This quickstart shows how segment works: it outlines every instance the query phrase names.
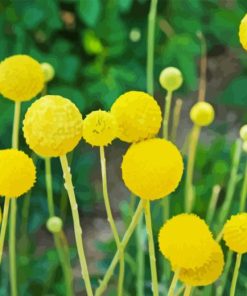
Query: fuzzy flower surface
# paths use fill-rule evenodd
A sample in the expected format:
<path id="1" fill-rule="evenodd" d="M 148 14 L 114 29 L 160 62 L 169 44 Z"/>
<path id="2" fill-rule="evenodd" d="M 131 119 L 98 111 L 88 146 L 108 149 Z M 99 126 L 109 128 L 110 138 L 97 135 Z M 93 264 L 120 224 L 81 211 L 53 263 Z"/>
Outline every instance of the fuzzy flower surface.
<path id="1" fill-rule="evenodd" d="M 44 75 L 40 64 L 35 60 L 29 56 L 25 55 L 15 55 L 5 59 L 5 60 L 0 63 L 0 93 L 6 98 L 18 102 L 31 100 L 34 97 L 41 92 L 44 86 Z"/>
<path id="2" fill-rule="evenodd" d="M 106 146 L 110 144 L 117 136 L 117 125 L 115 120 L 112 114 L 108 112 L 100 110 L 96 111 L 94 111 L 87 115 L 85 119 L 84 118 L 83 129 L 83 137 L 87 143 L 91 144 L 93 146 Z"/>
<path id="3" fill-rule="evenodd" d="M 162 254 L 170 261 L 172 265 L 175 269 L 179 268 L 192 269 L 198 268 L 206 264 L 210 259 L 212 252 L 212 235 L 205 221 L 201 219 L 197 216 L 193 214 L 182 214 L 175 216 L 167 221 L 160 230 L 158 239 L 159 243 L 159 247 Z"/>
<path id="4" fill-rule="evenodd" d="M 33 186 L 36 180 L 36 169 L 34 164 L 31 158 L 23 152 L 15 149 L 6 149 L 4 150 L 0 150 L 0 195 L 9 198 L 17 198 L 25 193 L 30 190 Z"/>
<path id="5" fill-rule="evenodd" d="M 123 141 L 131 143 L 141 141 L 147 139 L 152 138 L 157 135 L 161 126 L 162 119 L 161 115 L 161 111 L 155 99 L 147 93 L 139 91 L 129 91 L 120 96 L 113 104 L 111 110 L 112 115 L 114 116 L 118 125 L 119 132 L 118 137 Z"/>
<path id="6" fill-rule="evenodd" d="M 122 177 L 127 188 L 136 195 L 147 200 L 153 200 L 162 198 L 168 195 L 176 189 L 181 179 L 183 172 L 183 162 L 181 154 L 175 145 L 164 139 L 154 138 L 134 144 L 132 144 L 123 157 L 122 166 Z"/>
<path id="7" fill-rule="evenodd" d="M 246 51 L 247 49 L 247 14 L 246 14 L 241 21 L 239 29 L 239 39 L 242 46 Z"/>
<path id="8" fill-rule="evenodd" d="M 27 111 L 23 123 L 24 136 L 27 143 L 34 152 L 43 157 L 56 157 L 64 155 L 74 149 L 77 145 L 82 137 L 83 123 L 82 115 L 76 106 L 68 99 L 61 97 L 62 96 L 47 95 L 34 102 Z"/>
<path id="9" fill-rule="evenodd" d="M 201 127 L 210 125 L 214 120 L 215 116 L 215 112 L 213 106 L 210 104 L 206 102 L 197 102 L 192 108 L 190 112 L 190 117 L 193 123 Z"/>
<path id="10" fill-rule="evenodd" d="M 183 269 L 185 268 L 180 269 L 179 274 L 179 280 L 180 280 L 186 284 L 192 286 L 206 286 L 211 284 L 215 282 L 221 275 L 223 271 L 224 265 L 224 257 L 223 252 L 219 244 L 214 241 L 213 240 L 210 244 L 212 249 L 212 252 L 209 261 L 207 262 L 202 266 L 198 268 L 192 269 Z"/>
<path id="11" fill-rule="evenodd" d="M 231 250 L 237 253 L 242 254 L 247 253 L 247 213 L 240 213 L 242 214 L 233 215 L 226 223 L 223 230 L 223 238 L 226 244 L 229 248 Z"/>

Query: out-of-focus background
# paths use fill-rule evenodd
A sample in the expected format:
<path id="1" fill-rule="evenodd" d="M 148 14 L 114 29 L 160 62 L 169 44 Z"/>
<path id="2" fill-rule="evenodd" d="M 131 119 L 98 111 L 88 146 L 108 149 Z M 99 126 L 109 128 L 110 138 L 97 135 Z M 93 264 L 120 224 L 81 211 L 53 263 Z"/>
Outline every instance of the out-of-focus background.
<path id="1" fill-rule="evenodd" d="M 143 0 L 0 0 L 0 60 L 14 54 L 26 53 L 40 61 L 52 64 L 56 71 L 55 79 L 48 84 L 48 93 L 61 95 L 70 99 L 76 104 L 84 116 L 90 112 L 99 108 L 109 110 L 111 105 L 118 96 L 128 90 L 146 90 L 147 21 L 150 1 Z M 212 186 L 218 183 L 222 188 L 223 196 L 229 176 L 231 160 L 232 144 L 238 133 L 239 127 L 247 121 L 247 54 L 239 44 L 238 35 L 239 22 L 247 10 L 247 0 L 160 0 L 158 4 L 158 12 L 155 39 L 154 75 L 155 79 L 155 97 L 163 110 L 165 92 L 158 83 L 159 72 L 166 66 L 177 66 L 184 75 L 184 86 L 175 94 L 174 101 L 180 97 L 183 101 L 181 124 L 178 133 L 178 144 L 181 149 L 192 124 L 189 119 L 189 109 L 197 99 L 198 94 L 199 70 L 202 42 L 199 36 L 201 31 L 206 39 L 207 49 L 207 85 L 206 98 L 216 107 L 217 121 L 203 133 L 196 163 L 196 188 L 198 197 L 195 212 L 204 216 Z M 38 169 L 38 182 L 31 195 L 18 200 L 18 221 L 17 236 L 18 279 L 21 295 L 65 295 L 62 274 L 54 247 L 52 236 L 47 231 L 45 225 L 48 215 L 44 174 L 44 161 L 34 156 Z M 115 246 L 110 233 L 102 200 L 99 158 L 99 151 L 81 142 L 70 158 L 74 183 L 79 206 L 90 270 L 94 285 L 104 273 L 115 250 Z M 131 217 L 129 205 L 129 193 L 122 183 L 120 167 L 122 156 L 128 145 L 116 140 L 111 147 L 107 148 L 107 163 L 110 195 L 114 216 L 118 222 L 119 229 L 123 232 Z M 64 220 L 66 233 L 71 245 L 71 257 L 74 268 L 75 290 L 78 295 L 82 295 L 83 286 L 80 280 L 80 269 L 77 261 L 68 200 L 63 188 L 61 168 L 58 160 L 53 158 L 52 163 L 54 192 L 57 215 L 61 215 Z M 13 112 L 13 102 L 0 97 L 0 149 L 10 147 Z M 125 281 L 125 295 L 135 295 L 135 246 L 137 242 L 133 239 L 128 250 L 127 275 Z M 8 261 L 6 256 L 1 267 L 0 286 L 0 295 L 8 296 Z M 183 187 L 176 194 L 172 206 L 173 213 L 182 212 Z M 153 209 L 154 231 L 156 235 L 163 221 L 159 220 L 159 201 Z M 146 255 L 145 282 L 146 296 L 150 293 L 150 272 L 148 260 Z M 21 148 L 32 155 L 21 134 Z M 246 286 L 246 273 L 240 276 L 240 288 Z M 114 279 L 107 295 L 116 295 Z M 31 102 L 22 105 L 23 116 Z"/>

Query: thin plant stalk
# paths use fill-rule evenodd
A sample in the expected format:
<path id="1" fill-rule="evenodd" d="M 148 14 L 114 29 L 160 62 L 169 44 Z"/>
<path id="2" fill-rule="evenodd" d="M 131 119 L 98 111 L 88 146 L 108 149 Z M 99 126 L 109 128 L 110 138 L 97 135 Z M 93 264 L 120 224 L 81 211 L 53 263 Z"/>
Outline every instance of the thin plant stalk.
<path id="1" fill-rule="evenodd" d="M 219 224 L 219 229 L 221 229 L 228 215 L 231 205 L 234 195 L 237 181 L 239 165 L 241 154 L 242 148 L 241 141 L 238 139 L 235 144 L 234 154 L 233 159 L 233 161 L 231 169 L 230 177 L 227 188 L 226 197 L 219 214 L 219 221 L 218 226 Z"/>
<path id="2" fill-rule="evenodd" d="M 108 221 L 110 225 L 116 245 L 119 250 L 120 247 L 120 240 L 117 228 L 113 217 L 111 208 L 110 203 L 108 191 L 107 182 L 106 164 L 104 148 L 102 145 L 100 148 L 100 156 L 101 168 L 102 182 L 103 196 L 107 215 Z M 124 257 L 124 252 L 120 250 L 120 263 L 119 272 L 118 291 L 118 295 L 121 296 L 123 295 L 124 272 L 125 268 Z"/>
<path id="3" fill-rule="evenodd" d="M 200 73 L 199 88 L 198 101 L 203 101 L 205 100 L 206 90 L 206 79 L 207 61 L 207 47 L 206 40 L 201 31 L 200 33 L 199 31 L 198 36 L 201 41 L 201 52 L 200 69 Z"/>
<path id="4" fill-rule="evenodd" d="M 216 292 L 216 296 L 222 296 L 224 292 L 228 277 L 230 269 L 232 262 L 233 256 L 233 252 L 230 250 L 228 250 L 227 255 L 224 271 L 220 281 L 220 283 L 217 287 Z"/>
<path id="5" fill-rule="evenodd" d="M 136 240 L 136 253 L 137 269 L 136 278 L 137 276 L 136 285 L 136 291 L 137 296 L 143 296 L 144 294 L 144 285 L 145 269 L 144 267 L 145 263 L 145 259 L 144 244 L 146 240 L 144 235 L 143 234 L 143 215 L 141 215 L 135 234 Z"/>
<path id="6" fill-rule="evenodd" d="M 171 141 L 174 143 L 176 143 L 177 137 L 177 132 L 180 120 L 180 118 L 183 102 L 181 99 L 177 99 L 175 103 L 175 105 L 173 113 L 172 129 L 171 132 Z"/>
<path id="7" fill-rule="evenodd" d="M 192 287 L 188 285 L 186 285 L 184 293 L 184 296 L 190 296 L 192 291 Z"/>
<path id="8" fill-rule="evenodd" d="M 17 281 L 16 260 L 16 223 L 17 207 L 17 203 L 15 198 L 13 198 L 12 200 L 11 198 L 10 211 L 10 217 L 9 238 L 9 250 L 10 272 L 10 278 L 11 294 L 12 296 L 16 296 L 17 294 Z M 16 149 L 18 149 L 19 145 L 19 126 L 20 122 L 21 106 L 21 102 L 15 102 L 14 117 L 13 121 L 12 142 L 12 147 Z"/>
<path id="9" fill-rule="evenodd" d="M 45 177 L 46 181 L 47 197 L 48 206 L 49 216 L 51 217 L 55 215 L 54 203 L 53 196 L 52 180 L 51 163 L 51 159 L 49 158 L 45 158 Z"/>
<path id="10" fill-rule="evenodd" d="M 10 200 L 9 198 L 5 198 L 4 207 L 3 213 L 1 226 L 0 239 L 0 264 L 1 264 L 3 252 L 4 243 L 6 231 L 7 226 L 8 216 L 9 210 Z"/>
<path id="11" fill-rule="evenodd" d="M 163 137 L 164 139 L 168 139 L 169 135 L 169 122 L 171 110 L 172 95 L 172 91 L 168 91 L 165 100 L 165 107 L 164 111 L 163 126 Z"/>
<path id="12" fill-rule="evenodd" d="M 238 277 L 239 273 L 240 266 L 241 264 L 242 254 L 237 254 L 236 258 L 235 269 L 234 267 L 234 272 L 231 284 L 230 292 L 230 296 L 234 296 L 235 294 L 235 293 L 237 282 Z"/>
<path id="13" fill-rule="evenodd" d="M 241 193 L 240 206 L 239 210 L 240 212 L 244 212 L 246 207 L 247 190 L 247 162 L 246 160 L 245 166 L 245 170 L 243 183 Z"/>
<path id="14" fill-rule="evenodd" d="M 199 126 L 195 125 L 194 124 L 190 137 L 188 160 L 186 176 L 185 187 L 185 210 L 188 214 L 189 213 L 191 212 L 193 208 L 194 198 L 193 179 L 194 173 L 195 160 L 198 142 L 200 135 L 201 128 Z"/>
<path id="15" fill-rule="evenodd" d="M 125 233 L 120 245 L 121 250 L 124 251 L 129 241 L 129 240 L 137 226 L 138 222 L 139 221 L 143 211 L 143 207 L 145 207 L 146 201 L 142 200 L 141 200 L 138 205 L 131 222 L 128 228 Z M 117 264 L 120 259 L 120 255 L 121 251 L 118 249 L 113 258 L 110 265 L 107 270 L 104 277 L 100 282 L 100 284 L 98 288 L 97 288 L 95 292 L 95 296 L 102 296 L 107 287 L 108 283 L 112 276 L 114 272 L 115 268 Z"/>
<path id="16" fill-rule="evenodd" d="M 221 189 L 221 187 L 219 185 L 215 185 L 213 188 L 211 197 L 208 208 L 206 216 L 206 221 L 209 226 L 211 224 L 215 213 L 217 201 L 218 201 L 219 196 Z"/>
<path id="17" fill-rule="evenodd" d="M 175 296 L 180 296 L 183 292 L 185 288 L 185 287 L 186 286 L 182 285 L 175 294 Z"/>
<path id="18" fill-rule="evenodd" d="M 73 220 L 74 226 L 74 230 L 77 248 L 77 250 L 81 267 L 82 277 L 84 280 L 85 286 L 87 293 L 88 296 L 93 296 L 93 293 L 90 280 L 87 264 L 83 245 L 82 234 L 82 229 L 80 223 L 78 208 L 78 206 L 76 200 L 74 189 L 72 181 L 72 178 L 66 155 L 62 156 L 60 156 L 60 159 L 65 181 L 65 187 L 68 193 L 69 198 L 70 202 Z"/>
<path id="19" fill-rule="evenodd" d="M 174 296 L 174 294 L 178 280 L 179 274 L 179 268 L 174 274 L 171 284 L 169 288 L 167 296 Z"/>
<path id="20" fill-rule="evenodd" d="M 159 295 L 158 286 L 158 281 L 156 264 L 156 260 L 154 244 L 152 226 L 151 214 L 150 209 L 150 201 L 147 201 L 145 206 L 144 209 L 146 223 L 146 227 L 148 238 L 149 252 L 150 264 L 151 270 L 152 286 L 153 296 L 157 296 Z"/>

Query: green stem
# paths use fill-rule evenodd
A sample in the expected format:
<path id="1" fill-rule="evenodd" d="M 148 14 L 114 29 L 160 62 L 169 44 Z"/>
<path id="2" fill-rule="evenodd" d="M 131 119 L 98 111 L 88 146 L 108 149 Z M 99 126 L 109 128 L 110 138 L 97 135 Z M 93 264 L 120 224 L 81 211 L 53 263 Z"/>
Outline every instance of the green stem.
<path id="1" fill-rule="evenodd" d="M 135 229 L 141 216 L 142 212 L 146 202 L 144 201 L 140 201 L 138 206 L 132 218 L 132 220 L 125 234 L 121 243 L 120 244 L 121 249 L 123 252 L 127 245 L 129 240 Z M 120 258 L 120 250 L 118 249 L 112 260 L 108 270 L 107 270 L 103 279 L 100 283 L 99 287 L 96 289 L 95 296 L 99 296 L 103 294 L 107 287 L 108 283 L 112 276 L 115 268 Z"/>
<path id="2" fill-rule="evenodd" d="M 81 267 L 82 277 L 84 280 L 86 289 L 88 296 L 92 296 L 94 294 L 93 293 L 90 281 L 86 259 L 84 251 L 82 236 L 82 229 L 80 223 L 78 208 L 78 206 L 76 200 L 74 189 L 72 181 L 72 178 L 66 155 L 62 156 L 60 156 L 60 159 L 65 181 L 65 187 L 68 193 L 69 198 L 71 207 L 72 214 L 74 225 L 74 230 L 77 248 L 80 263 Z"/>
<path id="3" fill-rule="evenodd" d="M 17 149 L 18 149 L 19 143 L 19 126 L 21 110 L 21 102 L 15 102 L 14 116 L 13 123 L 12 140 L 12 148 Z"/>
<path id="4" fill-rule="evenodd" d="M 228 250 L 225 266 L 223 274 L 220 281 L 220 285 L 217 286 L 216 295 L 218 296 L 222 296 L 224 292 L 230 269 L 232 263 L 233 253 L 232 251 Z"/>
<path id="5" fill-rule="evenodd" d="M 148 27 L 147 46 L 147 92 L 152 95 L 153 95 L 154 89 L 153 84 L 154 86 L 154 77 L 153 79 L 154 73 L 153 69 L 154 67 L 154 47 L 155 27 L 156 16 L 157 6 L 158 0 L 151 0 L 150 8 L 148 16 Z"/>
<path id="6" fill-rule="evenodd" d="M 246 211 L 245 210 L 246 205 L 247 191 L 247 162 L 246 160 L 245 169 L 244 178 L 242 188 L 241 194 L 240 205 L 239 211 L 242 212 Z"/>
<path id="7" fill-rule="evenodd" d="M 235 294 L 236 286 L 239 273 L 239 270 L 240 268 L 242 255 L 241 254 L 237 254 L 235 268 L 234 267 L 234 272 L 231 284 L 230 292 L 230 296 L 234 296 Z"/>
<path id="8" fill-rule="evenodd" d="M 55 215 L 54 203 L 53 196 L 52 180 L 51 163 L 51 159 L 49 158 L 45 158 L 45 177 L 46 181 L 47 197 L 48 206 L 49 216 L 52 217 Z"/>
<path id="9" fill-rule="evenodd" d="M 211 197 L 207 212 L 206 217 L 206 221 L 208 225 L 210 225 L 213 219 L 215 213 L 217 201 L 218 201 L 219 196 L 221 189 L 222 188 L 218 185 L 215 185 L 213 188 Z"/>
<path id="10" fill-rule="evenodd" d="M 169 289 L 168 294 L 167 296 L 174 296 L 174 294 L 178 280 L 179 274 L 179 268 L 174 274 L 171 284 Z"/>
<path id="11" fill-rule="evenodd" d="M 102 145 L 100 148 L 100 156 L 101 168 L 103 196 L 107 215 L 108 221 L 110 225 L 113 235 L 115 241 L 118 249 L 121 251 L 120 254 L 120 266 L 119 273 L 118 292 L 118 296 L 122 296 L 123 294 L 124 273 L 124 253 L 119 249 L 120 247 L 120 240 L 116 225 L 112 214 L 109 198 L 107 183 L 106 164 L 104 148 Z"/>
<path id="12" fill-rule="evenodd" d="M 184 296 L 190 296 L 191 295 L 192 287 L 188 285 L 186 285 L 184 293 Z"/>
<path id="13" fill-rule="evenodd" d="M 5 200 L 3 214 L 1 226 L 0 239 L 0 264 L 1 264 L 3 252 L 4 243 L 6 231 L 7 226 L 8 216 L 9 210 L 10 200 L 9 198 L 5 198 Z"/>
<path id="14" fill-rule="evenodd" d="M 235 144 L 234 154 L 232 166 L 231 170 L 230 179 L 228 183 L 226 195 L 225 200 L 219 214 L 219 221 L 218 226 L 219 224 L 219 229 L 221 229 L 228 215 L 234 195 L 237 181 L 239 164 L 241 155 L 242 147 L 241 141 L 238 139 Z"/>
<path id="15" fill-rule="evenodd" d="M 183 103 L 184 102 L 180 99 L 177 99 L 175 105 L 173 113 L 173 119 L 171 135 L 171 141 L 174 143 L 176 143 L 177 137 L 177 130 L 179 125 L 181 112 L 182 107 Z"/>
<path id="16" fill-rule="evenodd" d="M 172 91 L 168 91 L 165 99 L 166 103 L 165 104 L 164 114 L 163 123 L 163 138 L 168 140 L 169 136 L 169 122 L 171 110 L 172 95 Z"/>
<path id="17" fill-rule="evenodd" d="M 151 270 L 152 286 L 153 295 L 155 296 L 159 296 L 158 285 L 157 271 L 156 264 L 156 258 L 155 253 L 153 236 L 152 225 L 151 215 L 150 208 L 150 203 L 148 200 L 144 208 L 146 224 L 146 228 L 148 237 L 149 253 L 150 263 Z"/>
<path id="18" fill-rule="evenodd" d="M 185 211 L 188 213 L 192 212 L 194 200 L 193 178 L 194 172 L 195 160 L 198 142 L 200 135 L 201 128 L 199 126 L 195 125 L 194 125 L 190 138 L 189 148 L 188 161 L 186 174 L 185 189 Z"/>
<path id="19" fill-rule="evenodd" d="M 137 276 L 136 285 L 136 291 L 137 296 L 143 296 L 144 294 L 144 289 L 145 265 L 145 251 L 144 253 L 145 246 L 144 248 L 145 237 L 143 234 L 143 215 L 141 215 L 135 234 L 136 240 L 136 253 L 137 269 L 137 273 L 136 278 Z"/>

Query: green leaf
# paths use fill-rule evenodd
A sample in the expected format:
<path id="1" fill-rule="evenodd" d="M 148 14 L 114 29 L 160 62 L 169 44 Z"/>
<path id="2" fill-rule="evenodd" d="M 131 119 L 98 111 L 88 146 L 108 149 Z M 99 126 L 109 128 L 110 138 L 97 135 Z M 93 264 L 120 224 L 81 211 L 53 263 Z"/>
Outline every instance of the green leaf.
<path id="1" fill-rule="evenodd" d="M 99 18 L 101 10 L 101 2 L 98 0 L 79 0 L 79 4 L 78 8 L 79 16 L 83 22 L 90 27 L 94 27 L 96 24 Z"/>

